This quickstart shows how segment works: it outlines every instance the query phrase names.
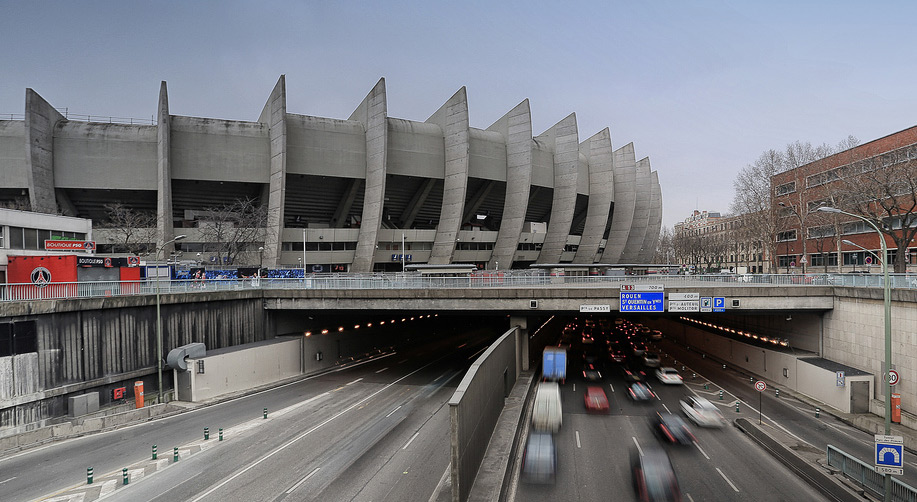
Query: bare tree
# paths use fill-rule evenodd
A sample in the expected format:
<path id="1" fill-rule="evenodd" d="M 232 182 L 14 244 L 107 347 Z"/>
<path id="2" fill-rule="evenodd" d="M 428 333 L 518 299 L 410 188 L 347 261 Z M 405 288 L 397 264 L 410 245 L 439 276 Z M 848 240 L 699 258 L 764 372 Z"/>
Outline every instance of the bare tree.
<path id="1" fill-rule="evenodd" d="M 838 175 L 840 187 L 836 195 L 839 207 L 850 212 L 862 216 L 878 227 L 885 236 L 889 237 L 897 251 L 894 263 L 894 271 L 900 273 L 906 272 L 908 247 L 917 235 L 917 159 L 917 149 L 902 150 L 904 149 L 865 159 L 852 159 Z"/>
<path id="2" fill-rule="evenodd" d="M 677 256 L 675 252 L 674 243 L 674 235 L 672 230 L 667 227 L 662 227 L 659 240 L 657 242 L 657 247 L 654 253 L 653 263 L 664 264 L 671 264 L 673 259 Z"/>
<path id="3" fill-rule="evenodd" d="M 235 263 L 242 252 L 250 251 L 254 243 L 263 241 L 268 212 L 266 205 L 258 205 L 255 198 L 238 199 L 231 203 L 222 206 L 210 208 L 202 212 L 198 225 L 202 238 L 209 245 L 207 251 L 215 256 L 222 263 Z"/>
<path id="4" fill-rule="evenodd" d="M 111 236 L 115 239 L 114 246 L 114 251 L 138 254 L 149 251 L 153 246 L 156 236 L 156 213 L 139 211 L 119 203 L 104 205 L 109 219 L 99 226 L 110 229 Z"/>
<path id="5" fill-rule="evenodd" d="M 777 221 L 772 208 L 772 200 L 771 177 L 783 170 L 784 162 L 781 153 L 773 149 L 765 152 L 753 163 L 742 169 L 734 182 L 735 194 L 731 207 L 733 213 L 747 215 L 747 233 L 764 237 L 764 249 L 773 271 L 777 270 L 776 253 L 776 241 L 772 236 L 776 235 L 777 229 Z"/>

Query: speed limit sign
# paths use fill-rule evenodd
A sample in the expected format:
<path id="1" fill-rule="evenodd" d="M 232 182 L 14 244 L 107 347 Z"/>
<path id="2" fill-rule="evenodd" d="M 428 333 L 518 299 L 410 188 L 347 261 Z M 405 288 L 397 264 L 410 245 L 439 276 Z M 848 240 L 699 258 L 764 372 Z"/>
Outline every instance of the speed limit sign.
<path id="1" fill-rule="evenodd" d="M 756 381 L 755 384 L 755 389 L 760 392 L 762 392 L 767 389 L 766 388 L 766 383 L 763 381 Z"/>
<path id="2" fill-rule="evenodd" d="M 894 370 L 889 370 L 887 375 L 886 376 L 887 382 L 892 386 L 897 384 L 899 380 L 899 374 Z"/>

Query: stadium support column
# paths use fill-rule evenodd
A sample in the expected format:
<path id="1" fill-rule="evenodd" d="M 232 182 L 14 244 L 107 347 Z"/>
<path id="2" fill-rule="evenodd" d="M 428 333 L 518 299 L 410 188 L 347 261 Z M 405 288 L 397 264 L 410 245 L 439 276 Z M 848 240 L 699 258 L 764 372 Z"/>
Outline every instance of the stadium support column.
<path id="1" fill-rule="evenodd" d="M 635 205 L 633 221 L 630 228 L 621 261 L 625 263 L 638 263 L 642 254 L 642 249 L 647 229 L 652 189 L 650 164 L 648 157 L 636 162 L 635 197 Z"/>
<path id="2" fill-rule="evenodd" d="M 468 107 L 466 90 L 463 86 L 437 111 L 425 122 L 440 125 L 444 135 L 445 161 L 443 196 L 440 217 L 429 262 L 431 264 L 451 264 L 456 244 L 456 240 L 462 223 L 468 180 L 469 150 L 469 136 Z"/>
<path id="3" fill-rule="evenodd" d="M 630 143 L 615 151 L 613 156 L 614 168 L 614 185 L 615 189 L 614 198 L 615 202 L 610 229 L 605 248 L 601 259 L 601 263 L 621 263 L 621 259 L 633 220 L 636 201 L 636 163 L 633 143 Z"/>
<path id="4" fill-rule="evenodd" d="M 657 171 L 651 171 L 651 194 L 649 215 L 646 235 L 644 241 L 642 254 L 639 261 L 643 263 L 650 263 L 654 257 L 659 238 L 662 225 L 662 196 Z"/>
<path id="5" fill-rule="evenodd" d="M 382 77 L 348 119 L 362 123 L 365 135 L 366 153 L 366 167 L 363 209 L 358 240 L 351 269 L 352 272 L 372 272 L 379 230 L 381 226 L 385 192 L 387 156 L 387 110 L 385 82 Z"/>
<path id="6" fill-rule="evenodd" d="M 553 147 L 554 188 L 551 214 L 543 246 L 538 258 L 538 263 L 559 263 L 571 228 L 576 206 L 579 151 L 579 141 L 575 113 L 571 113 L 535 140 Z"/>
<path id="7" fill-rule="evenodd" d="M 614 191 L 613 152 L 610 131 L 607 127 L 580 145 L 580 150 L 586 157 L 588 161 L 589 185 L 589 195 L 586 218 L 581 241 L 574 259 L 574 263 L 583 264 L 593 264 L 609 221 L 611 213 L 611 206 L 614 201 Z"/>
<path id="8" fill-rule="evenodd" d="M 285 191 L 287 167 L 286 162 L 286 108 L 285 75 L 281 75 L 270 95 L 259 117 L 259 122 L 266 125 L 269 129 L 270 153 L 268 201 L 267 199 L 268 210 L 264 241 L 264 261 L 269 268 L 279 266 L 284 224 Z"/>
<path id="9" fill-rule="evenodd" d="M 500 228 L 488 268 L 493 269 L 498 261 L 504 269 L 511 268 L 513 260 L 524 225 L 531 187 L 532 167 L 532 127 L 529 101 L 526 99 L 490 126 L 487 130 L 502 133 L 506 142 L 506 192 Z"/>
<path id="10" fill-rule="evenodd" d="M 66 120 L 56 109 L 31 88 L 26 88 L 25 116 L 26 164 L 28 168 L 28 185 L 31 210 L 35 212 L 54 214 L 58 212 L 58 206 L 55 194 L 53 163 L 53 131 L 56 124 L 60 121 Z"/>
<path id="11" fill-rule="evenodd" d="M 171 147 L 170 143 L 171 131 L 171 118 L 169 107 L 166 81 L 162 80 L 157 110 L 157 218 L 156 249 L 162 248 L 163 255 L 168 257 L 174 246 L 172 238 L 174 232 L 173 223 L 173 213 L 171 179 Z M 167 243 L 170 247 L 164 247 Z"/>

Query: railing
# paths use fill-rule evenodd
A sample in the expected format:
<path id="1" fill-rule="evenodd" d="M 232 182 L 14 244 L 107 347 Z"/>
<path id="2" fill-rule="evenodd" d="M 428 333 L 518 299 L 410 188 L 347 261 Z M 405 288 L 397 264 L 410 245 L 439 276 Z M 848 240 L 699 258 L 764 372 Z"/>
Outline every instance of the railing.
<path id="1" fill-rule="evenodd" d="M 145 118 L 117 117 L 111 116 L 97 115 L 77 114 L 71 113 L 65 108 L 57 109 L 66 119 L 70 120 L 100 123 L 122 124 L 133 125 L 156 125 L 155 117 Z M 25 114 L 1 113 L 0 120 L 25 120 Z"/>
<path id="2" fill-rule="evenodd" d="M 711 286 L 742 287 L 844 286 L 849 287 L 882 287 L 882 276 L 854 274 L 758 275 L 638 275 L 576 276 L 549 275 L 540 272 L 511 270 L 507 271 L 479 271 L 470 275 L 454 277 L 434 277 L 413 273 L 327 274 L 318 274 L 289 278 L 236 278 L 160 280 L 159 293 L 192 293 L 196 292 L 256 289 L 367 289 L 382 290 L 405 289 L 477 289 L 531 287 L 619 287 L 621 283 L 636 284 L 663 284 L 668 287 L 707 287 Z M 0 301 L 18 301 L 52 299 L 91 298 L 157 294 L 156 279 L 142 281 L 122 281 L 33 284 L 0 284 Z M 893 288 L 917 288 L 917 274 L 895 274 L 889 278 Z"/>
<path id="3" fill-rule="evenodd" d="M 827 462 L 829 466 L 839 469 L 847 478 L 861 486 L 872 494 L 880 499 L 884 497 L 884 479 L 886 475 L 877 472 L 873 466 L 858 459 L 831 445 L 827 445 Z M 894 502 L 917 502 L 917 490 L 893 477 L 890 498 Z"/>

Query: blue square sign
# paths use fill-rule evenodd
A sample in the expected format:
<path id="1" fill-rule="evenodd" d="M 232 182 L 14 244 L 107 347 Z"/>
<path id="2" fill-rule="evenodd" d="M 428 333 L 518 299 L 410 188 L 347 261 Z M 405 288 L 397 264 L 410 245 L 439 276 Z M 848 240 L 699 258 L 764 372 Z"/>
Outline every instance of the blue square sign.
<path id="1" fill-rule="evenodd" d="M 714 297 L 713 301 L 712 312 L 725 312 L 725 297 Z"/>
<path id="2" fill-rule="evenodd" d="M 897 468 L 903 467 L 903 444 L 885 443 L 877 442 L 876 445 L 876 466 L 899 467 Z"/>

